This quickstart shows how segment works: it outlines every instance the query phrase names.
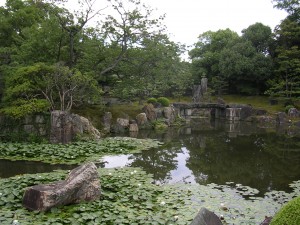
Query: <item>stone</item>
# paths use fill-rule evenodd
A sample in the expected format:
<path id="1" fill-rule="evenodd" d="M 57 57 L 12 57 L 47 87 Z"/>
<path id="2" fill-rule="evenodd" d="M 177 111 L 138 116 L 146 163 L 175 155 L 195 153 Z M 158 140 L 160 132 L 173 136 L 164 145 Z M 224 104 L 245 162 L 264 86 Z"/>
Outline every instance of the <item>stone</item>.
<path id="1" fill-rule="evenodd" d="M 157 119 L 162 118 L 164 118 L 163 113 L 163 108 L 155 108 L 156 116 Z"/>
<path id="2" fill-rule="evenodd" d="M 171 124 L 175 121 L 176 117 L 175 111 L 173 107 L 171 106 L 169 107 L 164 107 L 163 110 L 163 114 L 164 118 L 166 118 L 169 124 Z"/>
<path id="3" fill-rule="evenodd" d="M 72 140 L 77 136 L 83 135 L 87 135 L 90 138 L 95 140 L 99 140 L 101 136 L 100 132 L 94 127 L 88 119 L 79 115 L 75 114 L 71 114 L 70 116 L 70 120 L 72 132 Z"/>
<path id="4" fill-rule="evenodd" d="M 261 115 L 263 116 L 258 116 L 255 118 L 258 123 L 261 124 L 274 124 L 276 123 L 276 119 L 274 117 L 266 115 Z"/>
<path id="5" fill-rule="evenodd" d="M 238 108 L 242 109 L 240 111 L 240 120 L 245 120 L 253 115 L 253 107 L 251 105 L 245 104 L 232 104 L 228 105 L 228 108 Z"/>
<path id="6" fill-rule="evenodd" d="M 300 113 L 299 112 L 296 108 L 290 108 L 288 111 L 288 116 L 294 118 L 299 117 Z"/>
<path id="7" fill-rule="evenodd" d="M 201 85 L 194 85 L 193 88 L 193 98 L 192 98 L 194 103 L 199 103 L 201 101 L 202 95 Z"/>
<path id="8" fill-rule="evenodd" d="M 93 139 L 100 139 L 101 135 L 99 131 L 93 126 L 87 118 L 81 116 L 76 114 L 72 114 L 68 112 L 56 110 L 51 112 L 51 121 L 50 142 L 53 143 L 61 143 L 65 144 L 70 142 L 74 140 L 76 136 L 77 137 L 81 135 L 85 135 Z"/>
<path id="9" fill-rule="evenodd" d="M 112 113 L 110 112 L 105 112 L 104 116 L 103 117 L 103 121 L 104 131 L 106 132 L 110 132 L 112 120 Z"/>
<path id="10" fill-rule="evenodd" d="M 226 119 L 232 121 L 237 121 L 241 119 L 241 108 L 226 108 Z"/>
<path id="11" fill-rule="evenodd" d="M 277 124 L 282 124 L 287 123 L 287 117 L 285 113 L 284 112 L 280 112 L 276 114 L 276 120 Z"/>
<path id="12" fill-rule="evenodd" d="M 118 133 L 122 133 L 126 131 L 125 130 L 129 129 L 129 119 L 119 118 L 118 117 L 116 123 L 114 127 L 114 132 Z"/>
<path id="13" fill-rule="evenodd" d="M 259 225 L 269 225 L 271 223 L 272 217 L 269 217 L 265 216 L 265 220 Z"/>
<path id="14" fill-rule="evenodd" d="M 99 176 L 97 169 L 94 163 L 90 162 L 91 163 L 84 164 L 72 170 L 69 174 L 65 180 L 61 181 L 53 182 L 55 183 L 37 185 L 27 188 L 24 194 L 23 199 L 23 206 L 29 210 L 42 211 L 47 211 L 54 207 L 66 205 L 79 203 L 85 201 L 91 201 L 99 199 L 101 194 L 101 190 Z"/>
<path id="15" fill-rule="evenodd" d="M 50 141 L 52 143 L 61 143 L 65 144 L 71 142 L 72 140 L 72 125 L 69 121 L 69 113 L 64 111 L 63 111 L 56 110 L 51 112 L 51 122 Z"/>
<path id="16" fill-rule="evenodd" d="M 222 223 L 218 216 L 212 212 L 205 208 L 201 208 L 200 210 L 194 219 L 191 223 L 190 225 L 222 225 Z"/>
<path id="17" fill-rule="evenodd" d="M 129 131 L 132 132 L 138 132 L 139 130 L 138 126 L 135 122 L 135 124 L 130 124 L 129 127 Z"/>
<path id="18" fill-rule="evenodd" d="M 146 113 L 141 113 L 137 115 L 136 118 L 137 124 L 143 126 L 141 125 L 145 125 L 148 121 Z"/>
<path id="19" fill-rule="evenodd" d="M 208 79 L 206 77 L 202 77 L 204 78 L 201 78 L 201 88 L 202 94 L 201 92 L 202 96 L 202 97 L 206 94 L 207 90 L 208 83 Z"/>
<path id="20" fill-rule="evenodd" d="M 142 110 L 143 110 L 143 111 L 146 115 L 148 120 L 151 121 L 153 121 L 157 119 L 157 117 L 155 109 L 153 105 L 152 104 L 148 104 L 144 106 Z"/>
<path id="21" fill-rule="evenodd" d="M 117 118 L 117 124 L 122 127 L 124 128 L 128 128 L 129 126 L 129 119 L 119 118 Z"/>

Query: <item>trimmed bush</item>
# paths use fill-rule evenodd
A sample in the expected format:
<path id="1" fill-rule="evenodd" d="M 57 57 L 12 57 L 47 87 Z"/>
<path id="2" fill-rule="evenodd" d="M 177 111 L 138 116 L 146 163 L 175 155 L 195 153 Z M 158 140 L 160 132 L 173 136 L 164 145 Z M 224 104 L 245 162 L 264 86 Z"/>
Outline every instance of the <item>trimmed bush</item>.
<path id="1" fill-rule="evenodd" d="M 152 97 L 153 98 L 149 98 L 147 101 L 147 103 L 148 103 L 151 104 L 149 103 L 153 104 L 157 103 L 157 99 Z"/>
<path id="2" fill-rule="evenodd" d="M 294 108 L 294 106 L 292 105 L 288 105 L 286 106 L 285 107 L 285 111 L 287 114 L 290 108 Z"/>
<path id="3" fill-rule="evenodd" d="M 272 220 L 270 224 L 271 225 L 299 225 L 300 223 L 300 196 L 298 197 L 293 199 L 282 207 Z"/>
<path id="4" fill-rule="evenodd" d="M 159 97 L 157 100 L 157 102 L 161 104 L 162 106 L 167 107 L 171 104 L 170 103 L 169 99 L 168 99 L 164 97 Z"/>

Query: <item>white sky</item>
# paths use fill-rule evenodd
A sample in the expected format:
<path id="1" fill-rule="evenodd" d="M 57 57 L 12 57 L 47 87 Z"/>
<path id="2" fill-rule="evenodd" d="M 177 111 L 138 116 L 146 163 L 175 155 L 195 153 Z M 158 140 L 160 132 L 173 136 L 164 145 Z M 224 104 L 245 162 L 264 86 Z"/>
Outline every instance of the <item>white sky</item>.
<path id="1" fill-rule="evenodd" d="M 183 0 L 142 0 L 159 11 L 157 12 L 166 13 L 166 24 L 169 32 L 173 34 L 171 37 L 175 41 L 190 45 L 195 43 L 199 35 L 209 30 L 214 31 L 228 28 L 240 34 L 242 30 L 255 23 L 260 22 L 271 27 L 272 31 L 281 21 L 288 15 L 284 11 L 273 8 L 272 0 Z"/>
<path id="2" fill-rule="evenodd" d="M 242 30 L 255 23 L 260 22 L 271 27 L 272 31 L 277 24 L 279 24 L 281 20 L 285 18 L 287 14 L 282 10 L 274 9 L 271 0 L 183 0 L 141 0 L 146 4 L 157 10 L 158 15 L 166 13 L 165 23 L 170 34 L 171 40 L 184 44 L 191 45 L 197 42 L 197 37 L 202 33 L 209 30 L 215 31 L 228 28 L 240 34 Z M 106 0 L 97 0 L 101 5 L 106 4 Z M 0 5 L 4 5 L 5 0 L 0 0 Z M 68 0 L 74 4 L 77 0 Z"/>

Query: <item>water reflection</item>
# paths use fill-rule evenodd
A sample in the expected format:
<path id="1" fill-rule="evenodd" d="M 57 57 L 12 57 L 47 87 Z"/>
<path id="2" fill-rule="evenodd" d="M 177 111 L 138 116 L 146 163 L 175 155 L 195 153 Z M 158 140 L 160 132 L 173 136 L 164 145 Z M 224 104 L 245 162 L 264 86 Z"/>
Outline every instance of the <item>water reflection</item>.
<path id="1" fill-rule="evenodd" d="M 21 161 L 0 160 L 0 176 L 1 178 L 5 178 L 17 175 L 26 174 L 43 173 L 47 172 L 51 172 L 55 170 L 68 170 L 72 169 L 76 167 L 76 165 L 68 165 L 54 164 L 56 165 L 45 163 L 28 161 L 24 161 L 20 160 Z"/>
<path id="2" fill-rule="evenodd" d="M 108 156 L 103 158 L 103 163 L 98 165 L 108 168 L 124 166 L 141 167 L 147 172 L 152 174 L 156 183 L 193 183 L 206 184 L 210 183 L 223 184 L 227 182 L 232 182 L 250 186 L 261 191 L 261 194 L 271 190 L 278 190 L 289 191 L 288 184 L 296 180 L 300 180 L 300 136 L 292 136 L 294 135 L 289 128 L 271 129 L 262 128 L 249 123 L 236 122 L 234 123 L 224 123 L 224 121 L 194 120 L 196 121 L 189 126 L 178 129 L 169 129 L 164 132 L 158 133 L 151 130 L 141 131 L 135 134 L 139 138 L 147 138 L 158 139 L 166 144 L 157 149 L 148 150 L 138 154 L 114 156 Z M 71 169 L 76 166 L 60 165 L 53 165 L 42 163 L 19 161 L 13 162 L 6 160 L 0 160 L 0 177 L 9 177 L 17 174 L 30 173 L 50 172 L 56 169 Z"/>
<path id="3" fill-rule="evenodd" d="M 217 121 L 206 122 L 196 121 L 192 126 L 179 129 L 172 129 L 160 134 L 154 133 L 150 131 L 140 132 L 138 137 L 143 138 L 154 138 L 162 141 L 166 144 L 158 149 L 145 151 L 140 154 L 134 154 L 129 157 L 130 162 L 126 165 L 141 167 L 148 172 L 153 174 L 154 178 L 157 183 L 178 183 L 176 182 L 206 184 L 211 183 L 224 184 L 227 182 L 232 182 L 250 186 L 259 190 L 263 193 L 272 190 L 289 190 L 288 184 L 295 180 L 300 180 L 300 138 L 287 135 L 288 133 L 279 133 L 274 130 L 266 130 L 249 123 L 236 122 L 234 123 L 225 123 Z"/>

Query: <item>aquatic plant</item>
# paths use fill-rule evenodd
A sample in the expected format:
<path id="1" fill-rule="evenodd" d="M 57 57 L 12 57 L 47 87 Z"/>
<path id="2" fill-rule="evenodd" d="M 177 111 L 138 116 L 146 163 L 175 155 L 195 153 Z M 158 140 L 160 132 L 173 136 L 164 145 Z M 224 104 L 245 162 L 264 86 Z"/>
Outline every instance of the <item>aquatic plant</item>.
<path id="1" fill-rule="evenodd" d="M 138 139 L 126 137 L 113 137 L 107 138 L 98 141 L 74 142 L 74 143 L 64 145 L 60 144 L 49 144 L 27 143 L 0 143 L 0 159 L 21 160 L 39 161 L 49 163 L 53 163 L 76 164 L 87 161 L 98 160 L 101 156 L 110 154 L 123 154 L 134 153 L 157 147 L 162 144 L 156 140 L 146 139 Z"/>
<path id="2" fill-rule="evenodd" d="M 119 168 L 115 169 L 98 169 L 101 182 L 102 192 L 101 199 L 93 202 L 83 203 L 55 208 L 48 212 L 32 212 L 23 208 L 21 203 L 23 194 L 26 187 L 32 185 L 51 182 L 64 179 L 68 171 L 58 171 L 51 173 L 36 174 L 34 175 L 30 174 L 3 179 L 0 179 L 0 224 L 10 224 L 17 222 L 22 225 L 33 224 L 128 224 L 189 224 L 201 207 L 205 207 L 214 212 L 223 218 L 225 224 L 258 224 L 263 221 L 265 216 L 273 216 L 280 208 L 285 203 L 296 196 L 300 196 L 300 182 L 295 182 L 290 186 L 295 190 L 291 193 L 287 193 L 278 191 L 273 191 L 266 194 L 263 198 L 254 196 L 259 192 L 256 189 L 238 184 L 230 183 L 223 185 L 210 184 L 206 186 L 181 184 L 173 185 L 164 185 L 160 186 L 153 184 L 152 176 L 137 168 Z"/>

